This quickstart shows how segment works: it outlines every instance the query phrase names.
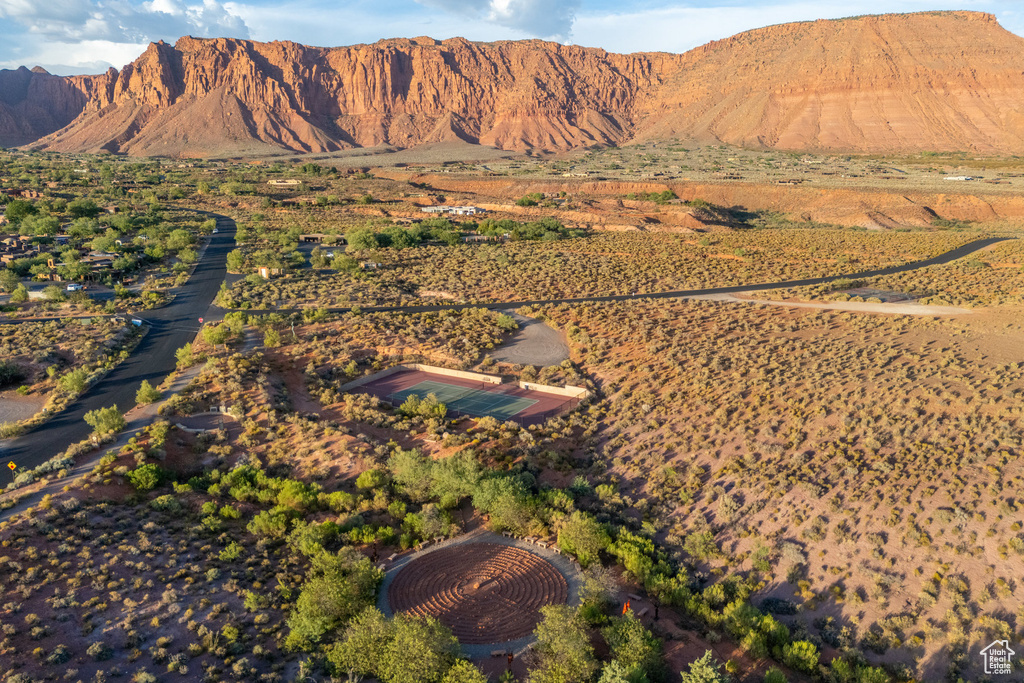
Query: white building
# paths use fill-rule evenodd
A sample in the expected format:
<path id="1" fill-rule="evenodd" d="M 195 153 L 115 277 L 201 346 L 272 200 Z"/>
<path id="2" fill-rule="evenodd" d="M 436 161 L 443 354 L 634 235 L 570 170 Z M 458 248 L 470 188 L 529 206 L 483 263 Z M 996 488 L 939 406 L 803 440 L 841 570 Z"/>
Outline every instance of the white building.
<path id="1" fill-rule="evenodd" d="M 425 213 L 434 214 L 472 215 L 485 213 L 485 210 L 474 206 L 454 206 L 443 205 L 439 206 L 422 207 L 421 211 Z"/>

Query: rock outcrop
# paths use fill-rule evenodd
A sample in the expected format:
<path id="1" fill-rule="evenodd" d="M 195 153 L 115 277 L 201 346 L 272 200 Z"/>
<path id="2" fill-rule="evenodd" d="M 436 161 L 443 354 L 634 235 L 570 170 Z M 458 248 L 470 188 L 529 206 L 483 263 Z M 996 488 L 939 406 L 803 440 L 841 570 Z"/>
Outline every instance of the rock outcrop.
<path id="1" fill-rule="evenodd" d="M 934 12 L 788 24 L 748 32 L 677 55 L 662 53 L 613 54 L 600 50 L 533 40 L 474 44 L 465 40 L 395 39 L 342 48 L 317 48 L 286 42 L 183 38 L 174 45 L 155 43 L 131 65 L 96 76 L 63 78 L 23 70 L 0 72 L 0 145 L 30 144 L 33 148 L 60 151 L 106 151 L 136 155 L 199 156 L 256 154 L 281 150 L 324 152 L 358 146 L 391 145 L 401 147 L 458 140 L 506 149 L 556 151 L 637 140 L 680 139 L 792 150 L 839 150 L 869 152 L 941 150 L 1024 153 L 1024 115 L 1017 104 L 1024 95 L 1024 40 L 1002 29 L 991 15 L 969 12 Z"/>

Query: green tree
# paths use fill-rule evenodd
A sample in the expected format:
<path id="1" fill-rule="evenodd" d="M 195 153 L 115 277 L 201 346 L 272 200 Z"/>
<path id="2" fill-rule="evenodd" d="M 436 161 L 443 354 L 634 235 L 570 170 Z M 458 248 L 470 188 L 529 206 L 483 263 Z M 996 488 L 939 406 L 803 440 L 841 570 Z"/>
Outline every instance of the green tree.
<path id="1" fill-rule="evenodd" d="M 481 672 L 478 668 L 468 661 L 463 660 L 459 660 L 448 671 L 441 680 L 441 683 L 488 683 L 488 677 Z"/>
<path id="2" fill-rule="evenodd" d="M 386 647 L 379 677 L 386 683 L 428 683 L 439 682 L 455 663 L 460 651 L 458 641 L 447 627 L 432 617 L 419 618 L 400 614 L 394 620 L 394 635 Z"/>
<path id="3" fill-rule="evenodd" d="M 189 342 L 175 352 L 177 363 L 178 370 L 193 366 L 197 360 L 193 350 L 192 343 Z"/>
<path id="4" fill-rule="evenodd" d="M 577 511 L 565 519 L 558 533 L 558 545 L 564 551 L 577 557 L 581 565 L 586 566 L 598 559 L 599 553 L 607 548 L 610 543 L 610 539 L 604 528 L 588 513 Z"/>
<path id="5" fill-rule="evenodd" d="M 398 226 L 393 226 L 385 229 L 383 233 L 389 239 L 391 247 L 400 249 L 414 247 L 419 244 L 419 240 L 412 231 L 403 228 Z"/>
<path id="6" fill-rule="evenodd" d="M 49 285 L 43 289 L 42 295 L 49 301 L 54 302 L 62 302 L 66 300 L 65 292 L 59 287 L 55 285 Z"/>
<path id="7" fill-rule="evenodd" d="M 137 490 L 142 492 L 149 491 L 157 487 L 161 483 L 164 473 L 156 464 L 148 463 L 139 466 L 127 473 L 126 478 Z"/>
<path id="8" fill-rule="evenodd" d="M 374 489 L 383 486 L 387 481 L 387 477 L 382 471 L 375 469 L 370 469 L 361 473 L 356 480 L 356 486 L 360 489 Z"/>
<path id="9" fill-rule="evenodd" d="M 25 217 L 36 214 L 36 209 L 32 202 L 26 200 L 16 199 L 9 202 L 6 206 L 5 215 L 12 224 L 19 224 Z"/>
<path id="10" fill-rule="evenodd" d="M 59 378 L 57 382 L 58 386 L 64 393 L 72 396 L 80 394 L 87 387 L 88 372 L 83 368 L 78 368 L 67 373 Z"/>
<path id="11" fill-rule="evenodd" d="M 160 391 L 155 388 L 148 380 L 143 380 L 139 389 L 136 394 L 136 403 L 141 404 L 149 404 L 154 403 L 160 399 L 162 395 Z"/>
<path id="12" fill-rule="evenodd" d="M 281 337 L 279 332 L 273 328 L 267 328 L 264 334 L 264 346 L 268 348 L 275 348 L 280 346 L 281 342 Z"/>
<path id="13" fill-rule="evenodd" d="M 443 419 L 447 413 L 447 405 L 440 402 L 435 394 L 429 393 L 426 397 L 422 399 L 416 394 L 410 394 L 398 409 L 400 413 L 409 417 L 419 416 L 425 419 Z"/>
<path id="14" fill-rule="evenodd" d="M 817 670 L 819 659 L 819 654 L 815 645 L 808 641 L 802 640 L 789 643 L 783 647 L 783 662 L 787 665 L 804 672 L 810 673 Z"/>
<path id="15" fill-rule="evenodd" d="M 347 250 L 345 251 L 352 252 L 378 248 L 379 244 L 376 236 L 372 230 L 364 228 L 351 231 L 346 234 Z"/>
<path id="16" fill-rule="evenodd" d="M 610 625 L 601 631 L 609 647 L 611 658 L 617 661 L 627 669 L 634 678 L 640 677 L 659 678 L 662 672 L 661 642 L 648 630 L 647 630 L 631 610 L 621 617 L 613 619 Z"/>
<path id="17" fill-rule="evenodd" d="M 530 683 L 583 683 L 591 679 L 598 667 L 585 626 L 574 609 L 566 605 L 549 605 L 541 608 L 542 618 L 534 632 L 537 642 L 535 647 L 536 665 L 530 673 L 529 679 Z"/>
<path id="18" fill-rule="evenodd" d="M 648 683 L 648 679 L 642 675 L 638 675 L 616 660 L 612 660 L 603 667 L 597 683 Z"/>
<path id="19" fill-rule="evenodd" d="M 99 208 L 92 199 L 81 198 L 73 201 L 68 204 L 67 211 L 68 215 L 73 219 L 82 218 L 94 218 L 99 212 Z"/>
<path id="20" fill-rule="evenodd" d="M 449 457 L 434 461 L 431 473 L 430 492 L 433 497 L 437 499 L 440 507 L 445 508 L 453 508 L 459 505 L 462 499 L 471 496 L 477 487 L 482 475 L 482 468 L 476 457 L 470 451 L 464 450 Z"/>
<path id="21" fill-rule="evenodd" d="M 378 678 L 385 683 L 440 683 L 450 681 L 454 683 L 475 683 L 486 678 L 472 677 L 472 672 L 458 663 L 459 646 L 451 631 L 433 618 L 422 618 L 400 614 L 388 621 L 376 608 L 370 608 L 352 620 L 335 646 L 328 651 L 328 659 L 339 674 L 351 673 Z"/>
<path id="22" fill-rule="evenodd" d="M 98 436 L 104 436 L 108 434 L 120 432 L 125 429 L 127 423 L 121 412 L 116 405 L 110 407 L 97 409 L 86 413 L 84 419 L 93 429 Z"/>
<path id="23" fill-rule="evenodd" d="M 168 236 L 166 242 L 166 246 L 170 249 L 177 251 L 186 248 L 194 243 L 194 237 L 190 232 L 184 229 L 179 228 L 172 231 Z"/>
<path id="24" fill-rule="evenodd" d="M 703 656 L 690 664 L 687 672 L 681 672 L 681 683 L 729 683 L 730 677 L 725 673 L 721 671 L 722 665 L 715 659 L 711 650 L 707 650 Z"/>
<path id="25" fill-rule="evenodd" d="M 224 324 L 218 325 L 208 325 L 203 328 L 202 333 L 203 340 L 207 343 L 215 347 L 226 344 L 231 335 L 231 329 L 229 325 Z"/>
<path id="26" fill-rule="evenodd" d="M 413 501 L 422 501 L 427 498 L 431 484 L 432 460 L 424 455 L 417 449 L 405 449 L 397 448 L 387 463 L 392 474 L 392 478 Z"/>
<path id="27" fill-rule="evenodd" d="M 788 679 L 782 671 L 777 668 L 773 667 L 766 671 L 763 683 L 788 683 Z"/>
<path id="28" fill-rule="evenodd" d="M 24 218 L 21 223 L 19 230 L 20 233 L 28 235 L 47 236 L 55 235 L 60 230 L 60 222 L 56 217 L 41 215 L 31 215 Z"/>
<path id="29" fill-rule="evenodd" d="M 377 587 L 383 577 L 383 573 L 372 565 L 369 559 L 350 547 L 345 547 L 336 555 L 322 553 L 312 559 L 312 565 L 287 622 L 289 632 L 285 645 L 290 649 L 308 649 L 321 642 L 357 614 L 372 605 Z"/>
<path id="30" fill-rule="evenodd" d="M 363 676 L 374 676 L 378 674 L 385 655 L 385 650 L 394 633 L 393 624 L 376 607 L 370 607 L 351 620 L 338 642 L 328 652 L 328 660 L 339 674 L 357 674 Z"/>
<path id="31" fill-rule="evenodd" d="M 310 254 L 309 261 L 312 268 L 317 269 L 322 269 L 327 267 L 328 261 L 324 251 L 319 248 L 321 247 L 315 247 Z"/>
<path id="32" fill-rule="evenodd" d="M 245 267 L 245 257 L 242 251 L 238 249 L 235 249 L 228 253 L 226 259 L 226 267 L 229 272 L 235 274 L 242 273 Z"/>
<path id="33" fill-rule="evenodd" d="M 4 269 L 0 271 L 0 289 L 8 293 L 12 292 L 20 286 L 20 277 L 13 271 L 4 267 Z"/>
<path id="34" fill-rule="evenodd" d="M 28 300 L 29 296 L 28 290 L 24 285 L 20 284 L 13 290 L 10 296 L 11 303 L 23 303 Z"/>

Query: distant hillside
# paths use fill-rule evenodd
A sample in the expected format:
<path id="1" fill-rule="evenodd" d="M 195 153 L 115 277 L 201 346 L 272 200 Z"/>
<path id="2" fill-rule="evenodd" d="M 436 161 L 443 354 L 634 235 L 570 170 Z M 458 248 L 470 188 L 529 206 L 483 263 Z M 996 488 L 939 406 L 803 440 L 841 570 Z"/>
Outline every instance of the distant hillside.
<path id="1" fill-rule="evenodd" d="M 613 54 L 601 50 L 537 41 L 474 43 L 465 40 L 397 39 L 350 47 L 318 48 L 283 42 L 182 38 L 173 46 L 158 42 L 120 72 L 64 78 L 28 70 L 0 71 L 0 145 L 63 151 L 106 151 L 136 155 L 199 156 L 260 153 L 281 150 L 317 152 L 383 144 L 405 147 L 456 140 L 514 150 L 558 151 L 594 145 L 673 138 L 779 149 L 872 152 L 974 150 L 990 153 L 1024 153 L 1024 40 L 1002 29 L 991 15 L 971 12 L 933 12 L 787 24 L 751 31 L 677 55 L 661 53 Z"/>

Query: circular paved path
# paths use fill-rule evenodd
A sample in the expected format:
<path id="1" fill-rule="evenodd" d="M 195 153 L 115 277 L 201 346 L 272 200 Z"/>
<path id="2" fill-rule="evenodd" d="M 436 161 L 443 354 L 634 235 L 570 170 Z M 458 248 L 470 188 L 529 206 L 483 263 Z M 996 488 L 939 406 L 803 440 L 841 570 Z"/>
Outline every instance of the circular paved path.
<path id="1" fill-rule="evenodd" d="M 494 543 L 476 543 L 446 547 L 413 560 L 398 573 L 389 590 L 389 602 L 393 611 L 422 616 L 432 616 L 444 623 L 463 644 L 484 644 L 510 641 L 530 635 L 538 623 L 540 607 L 551 604 L 564 604 L 568 597 L 568 582 L 549 562 L 526 550 Z"/>
<path id="2" fill-rule="evenodd" d="M 378 599 L 378 609 L 390 616 L 397 612 L 434 617 L 450 628 L 459 640 L 465 653 L 472 657 L 488 656 L 494 649 L 520 651 L 533 641 L 533 631 L 540 617 L 539 608 L 549 604 L 578 604 L 580 580 L 577 566 L 564 556 L 518 539 L 499 536 L 485 530 L 477 531 L 399 558 L 387 570 Z"/>

